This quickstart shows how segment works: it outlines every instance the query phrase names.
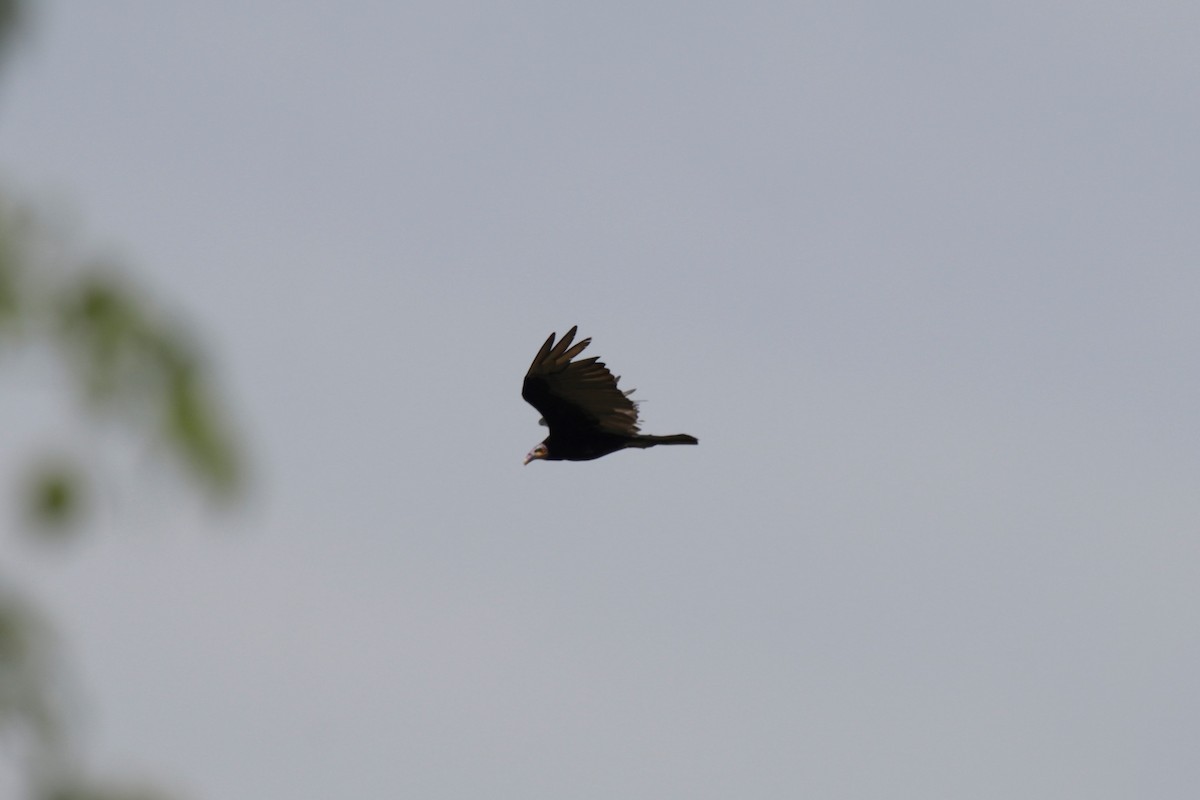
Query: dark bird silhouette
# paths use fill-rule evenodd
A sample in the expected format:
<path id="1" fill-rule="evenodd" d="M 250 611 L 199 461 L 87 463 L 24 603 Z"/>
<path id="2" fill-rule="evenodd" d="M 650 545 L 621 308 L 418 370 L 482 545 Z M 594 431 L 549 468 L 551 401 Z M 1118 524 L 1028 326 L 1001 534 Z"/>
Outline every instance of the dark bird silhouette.
<path id="1" fill-rule="evenodd" d="M 524 380 L 522 396 L 542 414 L 542 424 L 549 427 L 549 436 L 525 456 L 524 464 L 536 459 L 581 461 L 594 459 L 627 448 L 647 448 L 662 444 L 699 444 L 695 437 L 685 434 L 658 436 L 640 433 L 636 403 L 628 397 L 634 390 L 623 391 L 618 388 L 618 380 L 596 356 L 572 362 L 592 341 L 587 338 L 572 346 L 577 326 L 573 326 L 556 344 L 553 332 L 536 355 Z"/>

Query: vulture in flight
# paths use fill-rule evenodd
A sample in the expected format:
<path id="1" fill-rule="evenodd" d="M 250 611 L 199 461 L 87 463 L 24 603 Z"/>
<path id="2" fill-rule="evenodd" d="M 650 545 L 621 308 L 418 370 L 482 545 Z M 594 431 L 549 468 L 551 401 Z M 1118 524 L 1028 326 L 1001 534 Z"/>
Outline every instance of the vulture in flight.
<path id="1" fill-rule="evenodd" d="M 647 448 L 662 444 L 699 444 L 695 437 L 685 434 L 659 436 L 640 433 L 636 403 L 628 397 L 634 390 L 623 391 L 618 388 L 618 380 L 596 356 L 572 362 L 592 341 L 587 338 L 572 346 L 577 326 L 573 326 L 556 344 L 554 332 L 549 336 L 535 357 L 524 380 L 522 396 L 542 414 L 542 423 L 549 428 L 549 436 L 525 456 L 524 464 L 537 459 L 582 461 L 594 459 L 627 448 Z"/>

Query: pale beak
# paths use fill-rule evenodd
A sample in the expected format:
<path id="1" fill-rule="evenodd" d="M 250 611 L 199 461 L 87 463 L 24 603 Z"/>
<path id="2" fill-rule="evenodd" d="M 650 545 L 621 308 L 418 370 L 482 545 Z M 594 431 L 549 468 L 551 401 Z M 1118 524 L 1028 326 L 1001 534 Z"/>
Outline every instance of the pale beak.
<path id="1" fill-rule="evenodd" d="M 531 452 L 525 456 L 523 461 L 523 465 L 528 465 L 531 461 L 535 460 L 535 455 Z"/>

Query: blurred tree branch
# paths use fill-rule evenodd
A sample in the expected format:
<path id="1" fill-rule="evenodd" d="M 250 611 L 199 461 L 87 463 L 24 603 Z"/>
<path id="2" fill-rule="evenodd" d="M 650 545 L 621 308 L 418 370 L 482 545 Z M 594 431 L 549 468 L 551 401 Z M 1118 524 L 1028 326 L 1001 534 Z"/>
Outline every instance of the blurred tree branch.
<path id="1" fill-rule="evenodd" d="M 131 433 L 159 446 L 161 451 L 184 467 L 196 484 L 216 499 L 229 499 L 239 486 L 241 474 L 239 459 L 220 404 L 215 401 L 202 354 L 180 326 L 151 306 L 128 278 L 110 267 L 87 264 L 62 267 L 44 257 L 44 236 L 31 215 L 0 194 L 0 339 L 16 344 L 49 344 L 70 375 L 85 409 L 101 418 L 122 423 Z M 26 501 L 35 522 L 47 527 L 76 521 L 77 499 L 85 493 L 85 470 L 58 460 L 31 487 Z"/>
<path id="2" fill-rule="evenodd" d="M 126 436 L 152 443 L 157 456 L 178 463 L 197 489 L 216 499 L 232 498 L 241 484 L 241 462 L 221 404 L 215 398 L 201 349 L 170 316 L 156 309 L 127 274 L 110 266 L 53 256 L 56 242 L 38 223 L 37 215 L 0 189 L 0 357 L 23 347 L 47 351 L 67 372 L 86 420 L 116 422 Z M 47 624 L 29 602 L 11 589 L 0 572 L 0 742 L 13 747 L 0 749 L 0 766 L 10 760 L 35 800 L 161 800 L 165 795 L 141 786 L 102 785 L 78 773 L 69 755 L 69 720 L 60 705 L 63 678 Z M 33 459 L 19 494 L 28 526 L 44 534 L 80 527 L 89 477 L 86 468 L 71 458 L 54 454 Z M 26 9 L 21 0 L 0 0 L 0 59 L 7 57 Z"/>

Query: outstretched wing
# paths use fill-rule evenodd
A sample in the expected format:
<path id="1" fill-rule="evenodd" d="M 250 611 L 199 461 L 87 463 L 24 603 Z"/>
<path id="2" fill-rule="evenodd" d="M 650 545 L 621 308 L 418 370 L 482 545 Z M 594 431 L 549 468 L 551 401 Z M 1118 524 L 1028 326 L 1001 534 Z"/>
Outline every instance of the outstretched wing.
<path id="1" fill-rule="evenodd" d="M 572 346 L 578 326 L 574 326 L 556 343 L 554 334 L 550 335 L 534 359 L 524 380 L 522 396 L 541 413 L 552 433 L 566 434 L 589 431 L 599 431 L 619 435 L 634 436 L 638 434 L 637 408 L 628 394 L 618 388 L 618 380 L 596 356 L 576 361 L 571 361 L 589 345 L 590 337 Z"/>

